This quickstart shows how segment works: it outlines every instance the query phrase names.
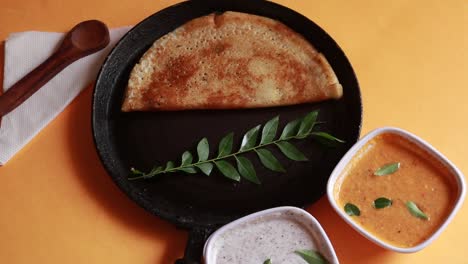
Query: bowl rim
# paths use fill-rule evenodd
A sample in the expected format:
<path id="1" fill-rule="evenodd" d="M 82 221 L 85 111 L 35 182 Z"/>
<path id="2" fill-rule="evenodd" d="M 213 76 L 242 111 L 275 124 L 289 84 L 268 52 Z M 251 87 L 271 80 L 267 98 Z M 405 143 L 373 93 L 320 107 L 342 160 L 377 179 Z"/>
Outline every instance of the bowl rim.
<path id="1" fill-rule="evenodd" d="M 203 257 L 204 263 L 209 264 L 211 260 L 210 256 L 214 254 L 213 250 L 214 241 L 216 241 L 221 234 L 235 226 L 245 223 L 260 217 L 284 211 L 292 211 L 296 213 L 301 214 L 301 219 L 304 218 L 306 224 L 311 224 L 313 231 L 317 236 L 316 237 L 322 244 L 322 248 L 327 249 L 329 254 L 332 259 L 329 259 L 330 263 L 334 263 L 339 264 L 338 258 L 334 249 L 331 242 L 322 226 L 320 224 L 318 220 L 305 210 L 298 207 L 290 206 L 280 206 L 256 212 L 243 217 L 238 219 L 223 226 L 214 232 L 206 241 L 203 250 Z"/>
<path id="2" fill-rule="evenodd" d="M 421 250 L 433 242 L 442 232 L 452 220 L 460 208 L 466 195 L 466 185 L 463 173 L 447 158 L 430 144 L 419 137 L 403 129 L 394 127 L 382 127 L 371 131 L 358 141 L 342 158 L 330 175 L 327 185 L 327 197 L 333 209 L 353 228 L 365 237 L 380 246 L 393 251 L 401 253 L 413 253 Z M 451 175 L 455 178 L 458 189 L 458 193 L 452 210 L 444 221 L 430 237 L 413 247 L 407 248 L 395 246 L 379 238 L 363 228 L 353 221 L 338 205 L 334 195 L 334 186 L 348 163 L 352 160 L 358 151 L 370 140 L 383 133 L 393 133 L 404 137 L 427 151 L 431 155 L 440 161 L 452 172 Z"/>

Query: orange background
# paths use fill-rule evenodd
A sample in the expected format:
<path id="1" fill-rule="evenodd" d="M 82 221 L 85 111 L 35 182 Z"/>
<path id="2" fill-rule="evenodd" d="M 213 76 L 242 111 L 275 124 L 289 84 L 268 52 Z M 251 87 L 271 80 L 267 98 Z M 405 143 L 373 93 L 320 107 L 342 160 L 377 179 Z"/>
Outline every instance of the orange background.
<path id="1" fill-rule="evenodd" d="M 186 232 L 146 212 L 128 200 L 114 185 L 101 166 L 93 146 L 90 123 L 90 107 L 92 87 L 90 85 L 83 93 L 6 165 L 0 168 L 0 263 L 173 263 L 176 258 L 182 256 L 187 236 Z M 364 110 L 363 134 L 374 128 L 389 125 L 401 127 L 415 133 L 430 142 L 463 170 L 468 173 L 468 51 L 468 0 L 436 1 L 409 1 L 403 0 L 381 1 L 365 1 L 277 0 L 282 4 L 302 13 L 324 28 L 344 49 L 355 69 L 362 89 Z M 65 31 L 81 20 L 96 18 L 106 22 L 111 27 L 134 24 L 155 12 L 176 2 L 171 0 L 69 0 L 1 0 L 0 5 L 0 40 L 5 40 L 10 33 L 30 30 Z M 308 209 L 321 223 L 328 234 L 342 263 L 468 263 L 466 256 L 468 229 L 468 209 L 465 205 L 440 238 L 423 251 L 408 255 L 397 254 L 380 248 L 359 235 L 334 213 L 327 200 L 323 198 Z M 3 64 L 3 41 L 1 59 Z"/>

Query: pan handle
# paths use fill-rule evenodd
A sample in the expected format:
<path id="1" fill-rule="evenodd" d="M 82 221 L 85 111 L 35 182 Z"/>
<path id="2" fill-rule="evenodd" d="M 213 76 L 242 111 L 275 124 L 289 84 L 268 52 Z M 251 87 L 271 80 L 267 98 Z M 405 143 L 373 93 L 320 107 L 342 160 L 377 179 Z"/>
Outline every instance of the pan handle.
<path id="1" fill-rule="evenodd" d="M 183 259 L 176 260 L 175 264 L 198 264 L 202 263 L 201 258 L 202 260 L 203 249 L 205 242 L 208 238 L 210 234 L 214 231 L 214 228 L 200 227 L 195 227 L 190 230 L 188 240 L 185 251 Z"/>

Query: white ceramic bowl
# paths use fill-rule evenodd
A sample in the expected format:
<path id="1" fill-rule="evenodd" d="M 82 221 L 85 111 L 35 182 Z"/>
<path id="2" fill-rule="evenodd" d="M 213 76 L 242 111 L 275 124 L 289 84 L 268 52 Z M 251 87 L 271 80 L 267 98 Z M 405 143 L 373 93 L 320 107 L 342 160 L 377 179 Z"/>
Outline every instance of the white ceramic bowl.
<path id="1" fill-rule="evenodd" d="M 328 181 L 327 188 L 327 193 L 329 201 L 336 212 L 350 225 L 368 239 L 380 246 L 387 249 L 402 253 L 412 253 L 423 249 L 436 239 L 447 226 L 461 206 L 466 194 L 466 186 L 464 177 L 460 170 L 438 151 L 428 143 L 413 134 L 398 128 L 388 127 L 384 127 L 372 131 L 357 142 L 342 158 L 333 171 Z M 357 224 L 345 213 L 343 209 L 339 207 L 336 200 L 334 191 L 335 185 L 340 178 L 345 167 L 353 158 L 358 151 L 371 139 L 382 133 L 390 133 L 399 135 L 414 143 L 427 151 L 430 155 L 434 157 L 447 167 L 451 171 L 451 175 L 454 177 L 457 184 L 457 196 L 453 209 L 446 219 L 434 233 L 427 239 L 421 243 L 411 248 L 403 248 L 392 245 L 380 239 Z"/>
<path id="2" fill-rule="evenodd" d="M 336 255 L 331 243 L 328 238 L 325 232 L 317 220 L 305 210 L 295 207 L 286 206 L 282 207 L 278 207 L 254 213 L 234 221 L 220 228 L 211 235 L 206 242 L 204 248 L 204 264 L 216 264 L 216 245 L 222 237 L 223 234 L 232 229 L 250 222 L 262 221 L 262 219 L 270 219 L 267 217 L 273 217 L 281 215 L 283 213 L 293 213 L 295 219 L 301 223 L 304 227 L 308 228 L 314 239 L 314 241 L 317 245 L 317 250 L 328 260 L 333 264 L 338 264 L 339 263 Z M 275 263 L 274 258 L 271 262 Z M 295 249 L 300 251 L 301 248 Z"/>

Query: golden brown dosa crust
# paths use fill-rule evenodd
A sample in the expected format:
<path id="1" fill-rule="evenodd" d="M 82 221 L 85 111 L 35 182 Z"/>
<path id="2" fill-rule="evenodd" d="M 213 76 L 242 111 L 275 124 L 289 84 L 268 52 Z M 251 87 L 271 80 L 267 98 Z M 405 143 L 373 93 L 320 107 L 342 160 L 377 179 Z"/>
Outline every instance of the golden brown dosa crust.
<path id="1" fill-rule="evenodd" d="M 157 40 L 133 68 L 126 91 L 122 111 L 182 110 L 191 109 L 221 109 L 267 107 L 321 101 L 342 96 L 342 88 L 325 57 L 300 35 L 278 21 L 263 17 L 235 12 L 227 12 L 220 15 L 212 14 L 192 20 Z"/>

